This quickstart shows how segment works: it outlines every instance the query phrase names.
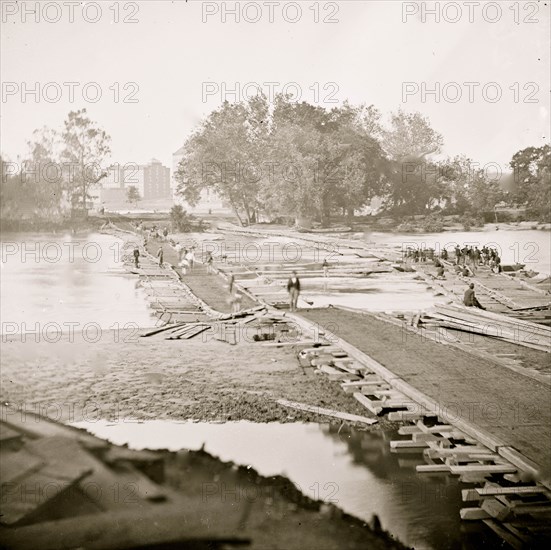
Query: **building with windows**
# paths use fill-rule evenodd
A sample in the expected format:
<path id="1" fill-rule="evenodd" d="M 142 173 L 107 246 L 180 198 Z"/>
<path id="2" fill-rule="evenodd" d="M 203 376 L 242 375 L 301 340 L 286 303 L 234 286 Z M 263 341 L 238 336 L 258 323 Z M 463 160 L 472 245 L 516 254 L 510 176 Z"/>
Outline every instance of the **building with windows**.
<path id="1" fill-rule="evenodd" d="M 163 166 L 159 160 L 153 158 L 148 165 L 140 166 L 140 171 L 143 172 L 143 199 L 166 199 L 172 196 L 170 172 L 170 168 Z"/>
<path id="2" fill-rule="evenodd" d="M 172 196 L 170 172 L 170 168 L 165 166 L 157 159 L 152 159 L 148 164 L 140 165 L 133 163 L 127 163 L 122 165 L 118 163 L 114 164 L 107 169 L 107 177 L 102 180 L 98 203 L 125 203 L 128 188 L 133 186 L 137 188 L 141 201 L 163 201 L 172 204 Z"/>

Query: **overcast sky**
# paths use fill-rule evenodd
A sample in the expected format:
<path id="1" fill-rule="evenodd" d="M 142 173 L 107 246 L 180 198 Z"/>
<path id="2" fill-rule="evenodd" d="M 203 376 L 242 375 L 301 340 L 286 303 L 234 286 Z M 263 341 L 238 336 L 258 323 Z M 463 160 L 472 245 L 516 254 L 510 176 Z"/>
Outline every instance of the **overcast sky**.
<path id="1" fill-rule="evenodd" d="M 439 2 L 364 1 L 314 2 L 250 2 L 239 23 L 231 13 L 223 14 L 223 7 L 230 10 L 236 2 L 164 1 L 119 2 L 117 11 L 112 1 L 79 3 L 43 2 L 39 23 L 32 12 L 24 16 L 22 10 L 33 10 L 35 2 L 2 2 L 1 75 L 3 83 L 1 130 L 1 153 L 15 160 L 35 128 L 45 125 L 58 129 L 69 111 L 84 108 L 112 137 L 112 161 L 145 163 L 154 156 L 170 166 L 172 153 L 181 146 L 197 122 L 223 101 L 223 86 L 231 90 L 255 81 L 268 93 L 268 82 L 277 93 L 289 83 L 298 83 L 302 99 L 331 108 L 330 100 L 372 103 L 384 113 L 402 108 L 427 114 L 434 128 L 444 135 L 446 155 L 465 154 L 482 164 L 494 162 L 504 166 L 515 152 L 527 146 L 540 146 L 549 141 L 550 2 L 495 2 L 491 3 Z M 440 96 L 421 96 L 423 88 L 435 89 L 436 82 L 441 86 Z M 38 103 L 32 94 L 23 97 L 23 88 L 32 89 L 39 83 Z M 439 6 L 440 22 L 424 10 Z M 74 82 L 74 103 L 70 103 L 70 87 L 64 82 Z M 469 87 L 462 83 L 472 82 L 473 101 L 469 102 Z M 92 102 L 98 89 L 102 93 L 100 101 Z M 458 90 L 463 93 L 459 101 L 453 102 Z M 205 98 L 204 88 L 215 91 Z M 404 97 L 404 82 L 410 94 Z M 502 98 L 492 103 L 498 92 Z"/>

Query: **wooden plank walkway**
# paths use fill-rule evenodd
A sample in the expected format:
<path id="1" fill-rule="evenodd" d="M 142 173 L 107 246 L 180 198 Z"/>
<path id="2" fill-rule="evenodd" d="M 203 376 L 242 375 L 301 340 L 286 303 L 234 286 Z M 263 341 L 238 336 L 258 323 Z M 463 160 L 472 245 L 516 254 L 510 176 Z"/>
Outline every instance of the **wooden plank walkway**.
<path id="1" fill-rule="evenodd" d="M 451 424 L 455 418 L 462 419 L 478 426 L 481 431 L 503 444 L 514 448 L 541 467 L 551 464 L 551 387 L 456 348 L 439 344 L 385 322 L 370 315 L 332 308 L 300 311 L 301 316 L 322 326 L 330 326 L 332 332 L 371 357 L 394 374 L 439 404 L 440 413 L 447 415 Z"/>
<path id="2" fill-rule="evenodd" d="M 180 274 L 182 280 L 192 291 L 196 296 L 205 302 L 213 309 L 221 313 L 230 313 L 232 307 L 230 302 L 230 298 L 227 282 L 219 275 L 207 273 L 206 265 L 200 262 L 201 258 L 198 257 L 193 269 L 188 271 L 186 275 L 182 274 L 181 270 L 178 266 L 178 256 L 176 251 L 166 242 L 162 242 L 157 239 L 149 239 L 147 246 L 147 251 L 154 256 L 158 253 L 159 246 L 163 246 L 164 258 L 164 262 L 172 264 L 176 272 Z M 259 305 L 246 295 L 242 297 L 242 309 L 249 309 Z"/>

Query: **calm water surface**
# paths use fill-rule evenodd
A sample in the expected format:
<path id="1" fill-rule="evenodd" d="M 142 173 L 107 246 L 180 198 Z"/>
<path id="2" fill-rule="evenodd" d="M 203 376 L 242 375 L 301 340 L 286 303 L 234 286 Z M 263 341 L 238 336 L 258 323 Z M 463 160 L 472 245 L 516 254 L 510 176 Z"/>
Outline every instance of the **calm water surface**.
<path id="1" fill-rule="evenodd" d="M 281 423 L 260 424 L 243 421 L 220 424 L 166 421 L 135 421 L 128 419 L 113 423 L 106 421 L 76 423 L 75 425 L 116 444 L 125 444 L 134 449 L 198 450 L 204 445 L 204 450 L 225 461 L 232 461 L 241 465 L 249 465 L 265 476 L 281 474 L 286 476 L 307 496 L 327 502 L 332 502 L 347 512 L 367 521 L 376 513 L 379 517 L 383 527 L 403 542 L 418 549 L 459 549 L 492 548 L 497 542 L 494 536 L 479 524 L 462 524 L 459 518 L 461 503 L 461 487 L 454 478 L 447 476 L 420 476 L 415 471 L 415 465 L 425 463 L 420 454 L 396 454 L 390 452 L 389 441 L 396 437 L 396 432 L 386 431 L 363 432 L 327 425 L 296 423 Z"/>
<path id="2" fill-rule="evenodd" d="M 122 266 L 122 241 L 108 235 L 92 233 L 83 236 L 34 234 L 2 235 L 2 256 L 0 281 L 2 297 L 0 311 L 3 332 L 32 332 L 39 323 L 41 331 L 49 323 L 53 331 L 57 327 L 68 330 L 72 322 L 76 333 L 85 325 L 93 323 L 104 329 L 130 326 L 151 327 L 156 321 L 144 298 L 146 293 L 137 286 L 137 278 L 125 272 Z"/>

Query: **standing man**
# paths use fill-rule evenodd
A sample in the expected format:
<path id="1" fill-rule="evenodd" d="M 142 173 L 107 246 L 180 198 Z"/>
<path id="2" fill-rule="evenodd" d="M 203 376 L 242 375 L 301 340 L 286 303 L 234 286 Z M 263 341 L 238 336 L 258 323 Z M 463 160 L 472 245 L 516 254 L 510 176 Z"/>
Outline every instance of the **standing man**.
<path id="1" fill-rule="evenodd" d="M 324 278 L 326 278 L 328 277 L 328 273 L 329 265 L 326 258 L 325 258 L 322 265 L 323 270 L 323 274 Z"/>
<path id="2" fill-rule="evenodd" d="M 159 258 L 159 267 L 163 268 L 163 254 L 164 254 L 162 246 L 160 246 L 157 253 L 157 257 Z"/>
<path id="3" fill-rule="evenodd" d="M 138 269 L 139 267 L 139 262 L 140 252 L 138 246 L 135 246 L 133 252 L 134 260 L 135 264 L 135 268 Z"/>
<path id="4" fill-rule="evenodd" d="M 213 265 L 213 257 L 211 252 L 209 250 L 207 253 L 205 262 L 207 266 L 207 273 L 210 274 L 214 272 Z"/>
<path id="5" fill-rule="evenodd" d="M 287 289 L 289 293 L 290 297 L 290 310 L 295 312 L 297 308 L 297 304 L 300 292 L 300 282 L 297 275 L 296 271 L 293 271 L 291 276 L 288 281 L 287 285 Z"/>
<path id="6" fill-rule="evenodd" d="M 189 250 L 185 255 L 185 259 L 187 260 L 191 271 L 193 270 L 194 265 L 195 255 L 192 246 Z"/>

